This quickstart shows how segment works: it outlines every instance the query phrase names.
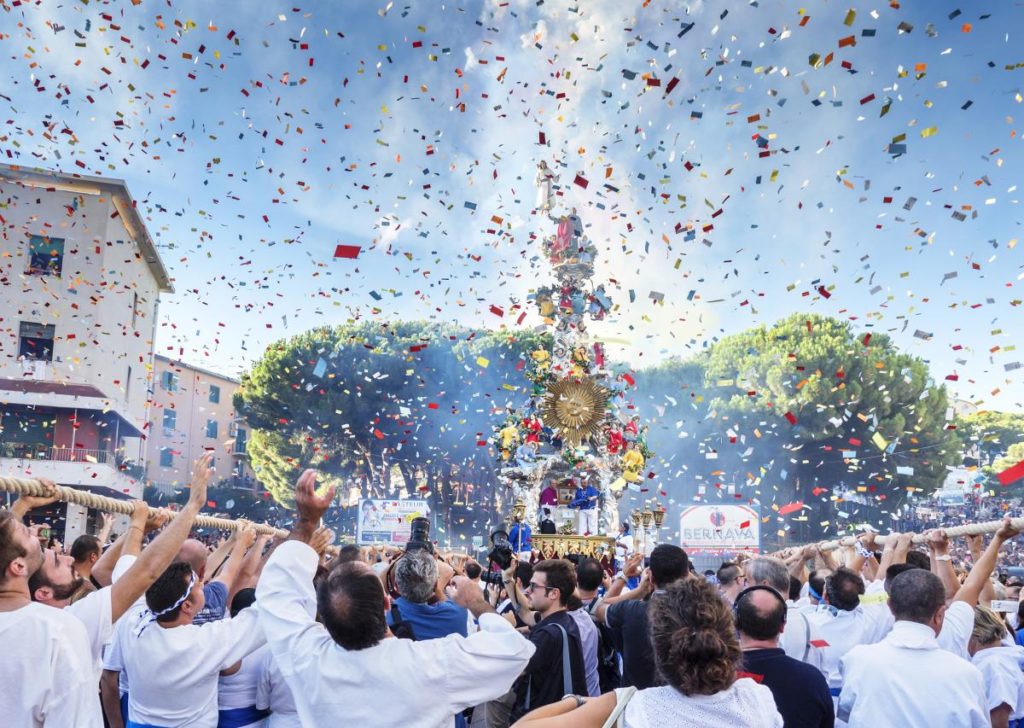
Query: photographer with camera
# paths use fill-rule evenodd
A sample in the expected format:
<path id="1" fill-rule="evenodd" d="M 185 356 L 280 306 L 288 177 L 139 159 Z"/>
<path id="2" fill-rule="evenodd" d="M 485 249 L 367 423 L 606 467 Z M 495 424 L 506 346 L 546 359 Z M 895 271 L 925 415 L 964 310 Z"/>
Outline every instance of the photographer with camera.
<path id="1" fill-rule="evenodd" d="M 452 567 L 423 549 L 408 551 L 396 563 L 394 573 L 397 590 L 400 596 L 392 602 L 388 621 L 396 636 L 420 640 L 440 638 L 452 634 L 467 636 L 468 613 L 466 609 L 448 600 L 444 595 L 444 590 L 454 573 Z"/>

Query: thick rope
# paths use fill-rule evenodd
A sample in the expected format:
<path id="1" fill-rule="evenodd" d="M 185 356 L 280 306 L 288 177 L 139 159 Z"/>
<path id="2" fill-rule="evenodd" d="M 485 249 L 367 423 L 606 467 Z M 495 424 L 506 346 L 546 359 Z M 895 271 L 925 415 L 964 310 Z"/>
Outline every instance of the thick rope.
<path id="1" fill-rule="evenodd" d="M 964 536 L 987 534 L 996 532 L 1003 526 L 1003 520 L 994 520 L 985 522 L 955 526 L 943 529 L 949 538 Z M 853 535 L 835 540 L 822 542 L 817 546 L 823 551 L 830 551 L 845 547 L 855 546 L 858 539 Z M 875 535 L 874 540 L 875 544 L 884 546 L 888 539 L 896 538 L 899 534 L 892 534 L 885 535 Z M 923 533 L 917 534 L 912 538 L 912 543 L 921 544 L 927 542 L 927 533 L 936 529 L 929 529 Z M 1014 528 L 1024 531 L 1024 518 L 1015 518 L 1010 520 Z"/>
<path id="2" fill-rule="evenodd" d="M 58 500 L 108 512 L 129 515 L 134 511 L 131 501 L 120 500 L 73 488 L 57 485 L 56 492 Z M 13 477 L 0 475 L 0 490 L 28 496 L 44 497 L 48 496 L 48 491 L 39 480 Z M 202 515 L 197 515 L 194 520 L 194 526 L 234 531 L 241 529 L 242 523 L 228 519 Z M 264 524 L 252 524 L 258 534 L 287 538 L 291 532 Z M 169 509 L 149 507 L 150 513 L 166 513 L 171 520 L 179 513 Z M 331 553 L 337 553 L 337 547 L 327 547 Z"/>

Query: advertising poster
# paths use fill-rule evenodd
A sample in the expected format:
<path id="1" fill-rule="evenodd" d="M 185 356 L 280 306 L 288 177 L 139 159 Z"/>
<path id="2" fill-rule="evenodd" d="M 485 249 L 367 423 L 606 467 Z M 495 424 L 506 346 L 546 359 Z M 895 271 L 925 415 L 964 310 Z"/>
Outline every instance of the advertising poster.
<path id="1" fill-rule="evenodd" d="M 758 552 L 760 548 L 760 519 L 758 511 L 752 507 L 744 505 L 701 505 L 684 508 L 680 517 L 680 530 L 681 546 L 687 551 L 714 553 Z"/>
<path id="2" fill-rule="evenodd" d="M 408 542 L 413 519 L 420 516 L 427 517 L 429 513 L 427 502 L 422 500 L 404 500 L 360 499 L 357 527 L 357 544 L 362 545 L 388 545 L 402 547 Z"/>

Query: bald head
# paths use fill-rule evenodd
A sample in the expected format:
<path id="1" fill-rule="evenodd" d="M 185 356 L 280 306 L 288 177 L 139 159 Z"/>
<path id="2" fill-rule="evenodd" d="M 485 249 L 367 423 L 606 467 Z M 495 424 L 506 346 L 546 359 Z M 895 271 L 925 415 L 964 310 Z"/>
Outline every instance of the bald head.
<path id="1" fill-rule="evenodd" d="M 175 561 L 185 562 L 189 564 L 196 573 L 199 578 L 203 578 L 208 554 L 206 546 L 201 542 L 195 539 L 187 539 L 180 548 Z"/>
<path id="2" fill-rule="evenodd" d="M 787 606 L 782 595 L 769 588 L 761 588 L 744 591 L 734 604 L 736 626 L 739 633 L 756 640 L 775 640 L 783 630 L 787 613 Z"/>

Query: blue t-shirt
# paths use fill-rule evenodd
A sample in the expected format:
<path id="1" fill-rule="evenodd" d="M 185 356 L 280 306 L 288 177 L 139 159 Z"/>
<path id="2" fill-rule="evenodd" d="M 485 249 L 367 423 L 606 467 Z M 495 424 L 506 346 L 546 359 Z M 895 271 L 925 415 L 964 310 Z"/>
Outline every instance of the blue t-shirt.
<path id="1" fill-rule="evenodd" d="M 412 628 L 415 639 L 419 641 L 440 638 L 453 634 L 467 636 L 468 613 L 466 609 L 450 601 L 439 602 L 434 604 L 423 604 L 413 603 L 402 597 L 398 597 L 395 601 L 403 622 L 408 623 Z M 391 616 L 389 611 L 387 617 L 390 625 Z"/>
<path id="2" fill-rule="evenodd" d="M 213 581 L 203 587 L 205 602 L 204 608 L 194 617 L 193 624 L 201 624 L 223 619 L 227 611 L 228 587 L 223 581 Z"/>

